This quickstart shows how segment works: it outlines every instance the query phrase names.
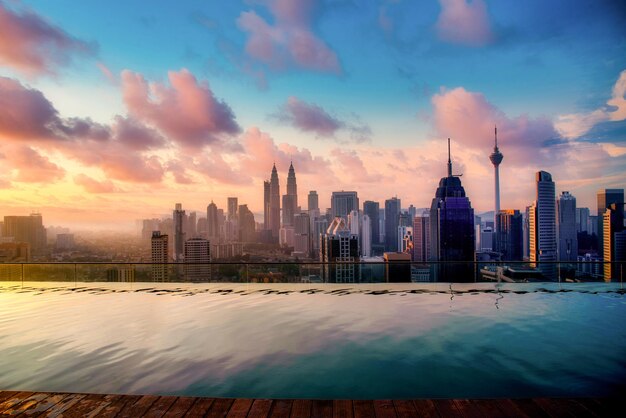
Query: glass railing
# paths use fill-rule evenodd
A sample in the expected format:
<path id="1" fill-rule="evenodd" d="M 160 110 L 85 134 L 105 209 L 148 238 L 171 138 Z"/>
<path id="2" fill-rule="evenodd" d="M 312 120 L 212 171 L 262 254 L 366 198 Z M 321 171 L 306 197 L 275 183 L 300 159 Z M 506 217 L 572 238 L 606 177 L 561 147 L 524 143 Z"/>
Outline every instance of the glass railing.
<path id="1" fill-rule="evenodd" d="M 449 283 L 501 282 L 623 282 L 626 268 L 626 262 L 516 262 L 508 261 L 432 262 L 424 263 L 407 261 L 373 262 L 227 262 L 197 263 L 97 263 L 75 262 L 49 263 L 0 263 L 0 282 L 106 282 L 235 283 L 423 283 L 442 282 Z"/>

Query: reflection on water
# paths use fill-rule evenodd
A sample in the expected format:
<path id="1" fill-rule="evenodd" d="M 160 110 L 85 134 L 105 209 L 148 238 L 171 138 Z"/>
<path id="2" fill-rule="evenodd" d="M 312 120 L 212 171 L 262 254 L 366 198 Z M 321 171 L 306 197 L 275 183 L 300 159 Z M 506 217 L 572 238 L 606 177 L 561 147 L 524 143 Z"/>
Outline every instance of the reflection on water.
<path id="1" fill-rule="evenodd" d="M 550 284 L 400 284 L 349 285 L 123 284 L 24 283 L 6 283 L 0 286 L 0 389 L 122 393 L 150 393 L 237 397 L 360 398 L 543 396 L 607 395 L 623 390 L 626 379 L 626 303 L 620 286 L 591 284 L 556 285 Z"/>

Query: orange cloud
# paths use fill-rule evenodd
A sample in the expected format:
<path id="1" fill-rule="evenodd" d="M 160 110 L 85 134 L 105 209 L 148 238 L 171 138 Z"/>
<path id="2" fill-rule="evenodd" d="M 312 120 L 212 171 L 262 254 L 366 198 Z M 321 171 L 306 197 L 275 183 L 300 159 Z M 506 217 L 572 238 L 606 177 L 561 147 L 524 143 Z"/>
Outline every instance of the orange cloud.
<path id="1" fill-rule="evenodd" d="M 86 175 L 81 173 L 74 176 L 73 180 L 75 184 L 82 186 L 87 192 L 92 193 L 110 193 L 118 191 L 112 181 L 108 180 L 100 181 L 94 179 Z"/>

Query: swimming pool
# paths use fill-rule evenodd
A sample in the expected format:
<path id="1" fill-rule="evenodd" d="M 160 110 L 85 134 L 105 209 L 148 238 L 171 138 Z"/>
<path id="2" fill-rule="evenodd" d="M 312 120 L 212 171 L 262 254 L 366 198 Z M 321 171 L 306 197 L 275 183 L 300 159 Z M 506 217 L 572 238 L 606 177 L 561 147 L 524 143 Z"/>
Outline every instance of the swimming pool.
<path id="1" fill-rule="evenodd" d="M 404 285 L 256 284 L 99 284 L 27 283 L 0 283 L 0 390 L 55 391 L 270 398 L 368 398 L 598 396 L 615 394 L 626 387 L 626 302 L 620 284 L 408 284 Z"/>

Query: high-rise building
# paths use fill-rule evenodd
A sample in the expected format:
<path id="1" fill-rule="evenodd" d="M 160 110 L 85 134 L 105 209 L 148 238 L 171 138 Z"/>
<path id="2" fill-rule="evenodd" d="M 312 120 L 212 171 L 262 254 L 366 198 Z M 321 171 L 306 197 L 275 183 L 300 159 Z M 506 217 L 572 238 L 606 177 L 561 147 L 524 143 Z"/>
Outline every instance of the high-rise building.
<path id="1" fill-rule="evenodd" d="M 530 255 L 530 216 L 531 206 L 527 206 L 524 211 L 522 220 L 523 224 L 523 245 L 522 249 L 523 253 L 523 260 L 529 260 Z"/>
<path id="2" fill-rule="evenodd" d="M 588 226 L 589 222 L 590 212 L 589 208 L 576 208 L 576 228 L 577 232 L 588 232 Z"/>
<path id="3" fill-rule="evenodd" d="M 398 231 L 400 212 L 401 204 L 401 200 L 396 197 L 394 197 L 385 201 L 385 251 L 390 252 L 398 252 Z"/>
<path id="4" fill-rule="evenodd" d="M 74 234 L 57 234 L 56 237 L 56 249 L 57 251 L 70 250 L 74 249 L 75 245 Z"/>
<path id="5" fill-rule="evenodd" d="M 359 210 L 359 201 L 358 196 L 356 191 L 340 191 L 336 192 L 333 192 L 331 198 L 331 216 L 333 219 L 337 217 L 341 217 L 347 223 L 349 213 L 353 210 Z"/>
<path id="6" fill-rule="evenodd" d="M 399 252 L 406 253 L 410 253 L 412 256 L 413 250 L 413 226 L 398 226 L 398 239 L 399 237 L 398 248 Z"/>
<path id="7" fill-rule="evenodd" d="M 447 177 L 441 178 L 435 196 L 432 201 L 430 212 L 430 240 L 431 246 L 430 257 L 432 261 L 447 262 L 433 265 L 433 281 L 451 281 L 470 282 L 474 280 L 474 270 L 472 265 L 463 263 L 474 260 L 475 244 L 474 211 L 461 183 L 460 176 L 452 174 L 452 166 L 450 152 L 450 140 L 448 138 L 448 169 Z"/>
<path id="8" fill-rule="evenodd" d="M 380 238 L 379 215 L 379 202 L 369 201 L 365 201 L 363 204 L 363 211 L 370 219 L 372 231 L 371 238 L 372 246 L 380 244 Z"/>
<path id="9" fill-rule="evenodd" d="M 529 211 L 529 259 L 532 267 L 537 267 L 545 278 L 551 280 L 556 280 L 557 268 L 556 263 L 557 259 L 556 207 L 555 190 L 555 185 L 549 172 L 542 171 L 536 172 L 536 199 Z"/>
<path id="10" fill-rule="evenodd" d="M 319 252 L 320 248 L 320 237 L 325 233 L 328 228 L 329 224 L 326 215 L 317 218 L 312 222 L 313 226 L 312 231 L 312 243 L 314 251 Z"/>
<path id="11" fill-rule="evenodd" d="M 563 191 L 557 202 L 557 217 L 558 245 L 559 261 L 564 262 L 576 262 L 578 255 L 578 244 L 576 218 L 576 198 L 567 191 Z"/>
<path id="12" fill-rule="evenodd" d="M 3 237 L 12 237 L 14 242 L 18 243 L 22 242 L 30 244 L 31 253 L 35 255 L 41 253 L 45 250 L 47 242 L 47 235 L 45 227 L 43 226 L 42 215 L 38 213 L 34 213 L 28 216 L 4 216 Z"/>
<path id="13" fill-rule="evenodd" d="M 616 216 L 616 223 L 623 223 L 624 217 L 624 189 L 604 189 L 597 192 L 597 220 L 598 228 L 597 226 L 598 244 L 598 254 L 602 257 L 604 253 L 603 245 L 605 241 L 603 237 L 604 223 L 604 214 L 607 209 L 611 207 L 615 203 L 616 213 L 613 215 Z"/>
<path id="14" fill-rule="evenodd" d="M 280 189 L 278 176 L 275 164 L 274 163 L 272 170 L 270 180 L 270 217 L 269 215 L 270 228 L 272 232 L 272 236 L 275 241 L 279 241 L 280 221 Z"/>
<path id="15" fill-rule="evenodd" d="M 193 237 L 197 236 L 197 216 L 195 211 L 190 213 L 186 219 L 187 223 L 186 224 L 185 233 L 187 237 Z"/>
<path id="16" fill-rule="evenodd" d="M 151 241 L 151 260 L 152 280 L 156 282 L 164 282 L 168 280 L 168 268 L 169 254 L 168 235 L 162 235 L 160 231 L 153 231 Z"/>
<path id="17" fill-rule="evenodd" d="M 500 210 L 496 217 L 495 251 L 500 252 L 502 261 L 523 261 L 523 222 L 522 215 L 519 210 L 510 210 Z"/>
<path id="18" fill-rule="evenodd" d="M 184 247 L 185 264 L 184 265 L 184 276 L 187 281 L 200 282 L 210 281 L 211 277 L 211 248 L 210 241 L 202 238 L 191 238 L 185 242 Z"/>
<path id="19" fill-rule="evenodd" d="M 624 265 L 618 263 L 626 261 L 626 255 L 624 246 L 625 230 L 623 222 L 623 204 L 621 205 L 622 209 L 621 214 L 617 203 L 612 203 L 605 211 L 603 215 L 603 241 L 602 245 L 603 251 L 603 259 L 604 281 L 616 280 L 622 278 Z"/>
<path id="20" fill-rule="evenodd" d="M 413 243 L 414 247 L 413 256 L 413 261 L 420 262 L 426 262 L 430 260 L 430 220 L 428 212 L 424 212 L 421 216 L 415 216 L 413 224 Z"/>
<path id="21" fill-rule="evenodd" d="M 308 209 L 309 211 L 314 210 L 319 210 L 319 200 L 317 192 L 313 190 L 309 192 L 308 197 Z"/>
<path id="22" fill-rule="evenodd" d="M 239 241 L 247 243 L 256 242 L 256 226 L 255 222 L 254 215 L 248 208 L 247 204 L 238 206 L 238 214 L 239 236 Z"/>
<path id="23" fill-rule="evenodd" d="M 218 211 L 217 207 L 212 200 L 211 202 L 207 207 L 207 235 L 209 239 L 216 243 L 220 234 L 219 233 Z"/>
<path id="24" fill-rule="evenodd" d="M 320 237 L 321 241 L 320 246 L 320 261 L 330 264 L 324 264 L 322 268 L 322 274 L 324 282 L 339 283 L 349 283 L 358 282 L 360 269 L 359 264 L 354 262 L 359 260 L 358 247 L 358 237 L 350 232 L 345 220 L 341 217 L 335 217 L 324 235 Z"/>
<path id="25" fill-rule="evenodd" d="M 292 163 L 290 163 L 287 180 L 287 194 L 283 196 L 283 225 L 289 225 L 293 226 L 294 220 L 294 215 L 296 214 L 298 206 L 297 193 L 297 184 L 296 180 L 295 171 Z"/>
<path id="26" fill-rule="evenodd" d="M 264 201 L 263 205 L 264 211 L 263 230 L 270 230 L 270 214 L 271 210 L 270 205 L 270 181 L 264 181 Z"/>
<path id="27" fill-rule="evenodd" d="M 294 251 L 291 255 L 303 258 L 307 258 L 311 257 L 312 248 L 311 231 L 311 224 L 308 213 L 305 212 L 294 215 Z"/>
<path id="28" fill-rule="evenodd" d="M 500 210 L 500 199 L 499 176 L 499 166 L 503 159 L 503 154 L 499 151 L 498 147 L 497 138 L 497 127 L 494 128 L 495 138 L 495 143 L 493 152 L 490 154 L 489 158 L 494 167 L 495 191 L 495 199 L 494 222 L 494 227 L 497 222 L 495 220 Z M 497 227 L 496 232 L 497 234 Z"/>
<path id="29" fill-rule="evenodd" d="M 357 210 L 353 210 L 349 213 L 348 218 L 348 226 L 350 230 L 350 233 L 354 235 L 360 236 L 361 223 L 360 220 L 360 212 Z"/>
<path id="30" fill-rule="evenodd" d="M 372 223 L 370 217 L 366 214 L 362 215 L 361 228 L 360 243 L 361 251 L 361 255 L 365 257 L 371 257 L 372 253 Z"/>
<path id="31" fill-rule="evenodd" d="M 185 237 L 184 226 L 185 212 L 182 208 L 182 203 L 175 203 L 175 209 L 173 212 L 174 234 L 174 254 L 173 258 L 175 262 L 182 262 L 184 255 L 184 247 Z"/>
<path id="32" fill-rule="evenodd" d="M 227 209 L 228 211 L 227 216 L 227 220 L 233 220 L 237 219 L 238 199 L 237 197 L 228 197 L 227 200 Z"/>
<path id="33" fill-rule="evenodd" d="M 407 211 L 409 219 L 410 226 L 412 226 L 412 224 L 413 220 L 417 213 L 417 208 L 411 204 L 408 209 Z"/>

